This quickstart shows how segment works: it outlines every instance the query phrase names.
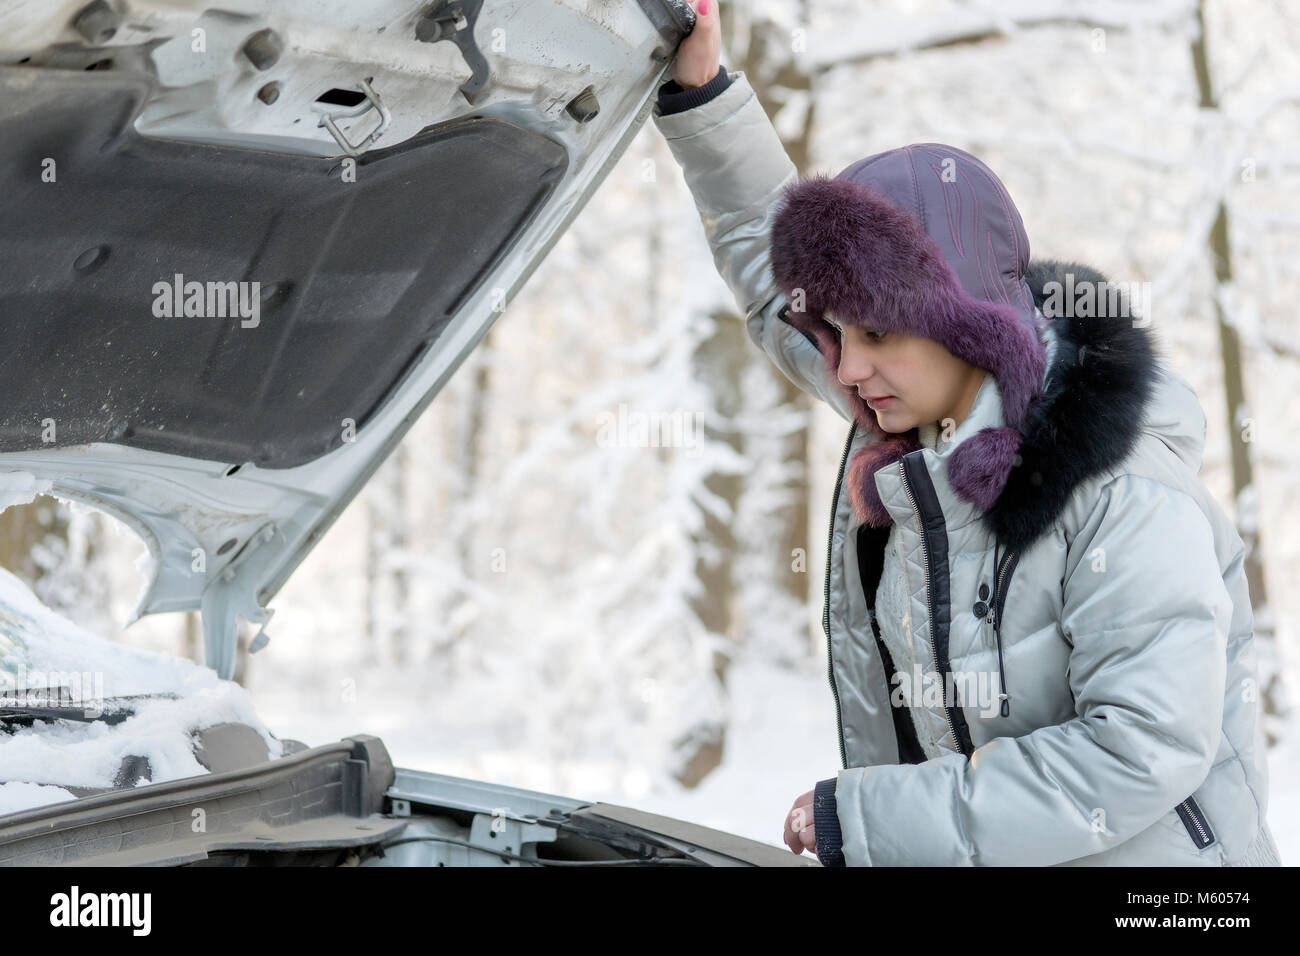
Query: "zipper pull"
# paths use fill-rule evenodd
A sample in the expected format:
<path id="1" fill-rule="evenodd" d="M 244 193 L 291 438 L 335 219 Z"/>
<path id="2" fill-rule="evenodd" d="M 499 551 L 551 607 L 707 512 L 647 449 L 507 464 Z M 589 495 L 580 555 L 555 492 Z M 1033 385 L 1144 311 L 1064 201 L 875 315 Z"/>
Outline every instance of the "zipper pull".
<path id="1" fill-rule="evenodd" d="M 995 635 L 999 657 L 999 676 L 1000 682 L 1005 679 L 1000 642 L 1000 635 L 996 635 L 996 628 L 994 622 L 994 611 L 992 607 L 985 619 L 986 627 L 986 637 L 988 631 L 993 631 Z M 1009 696 L 1005 691 L 1004 687 L 1000 686 L 998 697 L 1001 702 L 1000 711 L 1000 717 L 1009 717 Z"/>

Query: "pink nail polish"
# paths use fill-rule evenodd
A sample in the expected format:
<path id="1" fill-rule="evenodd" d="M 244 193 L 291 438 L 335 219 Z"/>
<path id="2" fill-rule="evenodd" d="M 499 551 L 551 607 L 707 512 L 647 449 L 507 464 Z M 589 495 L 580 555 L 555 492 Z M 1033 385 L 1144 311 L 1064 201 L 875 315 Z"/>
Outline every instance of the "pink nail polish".
<path id="1" fill-rule="evenodd" d="M 702 15 L 707 15 L 709 11 L 709 0 L 700 0 L 699 7 L 699 13 Z"/>

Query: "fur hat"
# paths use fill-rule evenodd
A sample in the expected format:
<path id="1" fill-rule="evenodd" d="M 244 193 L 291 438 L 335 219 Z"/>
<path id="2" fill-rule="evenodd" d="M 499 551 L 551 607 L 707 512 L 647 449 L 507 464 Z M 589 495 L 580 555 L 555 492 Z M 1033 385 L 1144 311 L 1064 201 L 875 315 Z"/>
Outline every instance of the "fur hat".
<path id="1" fill-rule="evenodd" d="M 839 337 L 823 316 L 829 311 L 839 322 L 933 339 L 954 355 L 994 374 L 1001 396 L 1004 427 L 983 429 L 962 442 L 947 458 L 949 483 L 957 495 L 986 511 L 997 501 L 1018 458 L 1023 428 L 1034 405 L 1042 398 L 1047 349 L 1039 336 L 1033 296 L 1025 277 L 1031 253 L 1022 220 L 1003 184 L 989 168 L 969 153 L 944 144 L 920 143 L 880 153 L 854 163 L 833 179 L 820 174 L 793 182 L 781 197 L 770 235 L 770 257 L 774 280 L 789 300 L 784 319 L 815 338 L 830 375 L 837 376 L 840 354 Z M 848 475 L 850 495 L 863 522 L 881 528 L 892 521 L 876 490 L 874 473 L 920 447 L 916 427 L 903 434 L 886 434 L 855 388 L 843 386 L 857 421 L 878 437 L 855 453 Z"/>

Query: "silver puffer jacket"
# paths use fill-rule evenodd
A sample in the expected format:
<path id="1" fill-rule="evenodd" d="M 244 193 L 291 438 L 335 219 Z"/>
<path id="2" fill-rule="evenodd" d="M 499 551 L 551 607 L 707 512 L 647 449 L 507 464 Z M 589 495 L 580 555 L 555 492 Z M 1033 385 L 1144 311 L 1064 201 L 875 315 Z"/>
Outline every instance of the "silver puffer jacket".
<path id="1" fill-rule="evenodd" d="M 743 312 L 750 337 L 794 384 L 833 406 L 850 425 L 835 491 L 828 545 L 824 623 L 842 759 L 833 790 L 846 865 L 1278 865 L 1277 850 L 1266 824 L 1268 770 L 1260 722 L 1251 608 L 1243 566 L 1244 547 L 1232 523 L 1198 478 L 1207 424 L 1195 393 L 1181 376 L 1154 358 L 1143 371 L 1154 385 L 1148 404 L 1108 390 L 1106 345 L 1091 344 L 1086 359 L 1065 321 L 1041 323 L 1050 358 L 1044 382 L 1067 382 L 1047 420 L 1064 436 L 1061 465 L 1043 477 L 1041 492 L 1015 504 L 1020 527 L 1036 529 L 1032 542 L 1012 549 L 989 531 L 981 512 L 952 492 L 941 453 L 927 446 L 876 474 L 876 486 L 893 519 L 906 612 L 886 647 L 873 608 L 890 530 L 862 525 L 844 487 L 844 462 L 872 436 L 856 425 L 842 389 L 829 375 L 813 339 L 789 324 L 768 263 L 769 232 L 776 202 L 798 174 L 742 71 L 734 71 L 724 92 L 683 112 L 653 116 L 694 197 L 718 269 Z M 1099 428 L 1133 429 L 1132 451 L 1121 460 L 1105 461 Z M 1033 261 L 1035 294 L 1065 263 Z M 1112 414 L 1094 415 L 1099 400 Z"/>

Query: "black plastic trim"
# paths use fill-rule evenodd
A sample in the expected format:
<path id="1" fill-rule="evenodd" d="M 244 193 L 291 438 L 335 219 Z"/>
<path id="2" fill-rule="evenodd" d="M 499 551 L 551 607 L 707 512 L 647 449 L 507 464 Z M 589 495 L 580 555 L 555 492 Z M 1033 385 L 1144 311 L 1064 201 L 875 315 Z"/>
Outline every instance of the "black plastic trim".
<path id="1" fill-rule="evenodd" d="M 405 821 L 382 817 L 384 795 L 395 779 L 395 768 L 379 737 L 359 735 L 244 768 L 103 793 L 0 816 L 0 866 L 45 864 L 110 865 L 177 865 L 206 861 L 210 856 L 232 850 L 285 851 L 357 847 L 377 844 L 403 830 Z M 196 833 L 190 826 L 196 810 L 201 810 L 205 828 Z"/>
<path id="2" fill-rule="evenodd" d="M 931 633 L 943 685 L 946 692 L 951 672 L 949 645 L 951 621 L 951 588 L 946 521 L 930 476 L 922 458 L 922 450 L 907 453 L 902 459 L 906 478 L 911 488 L 920 515 L 928 565 L 932 616 Z M 968 758 L 974 750 L 969 728 L 954 686 L 953 706 L 947 708 L 959 747 Z"/>

